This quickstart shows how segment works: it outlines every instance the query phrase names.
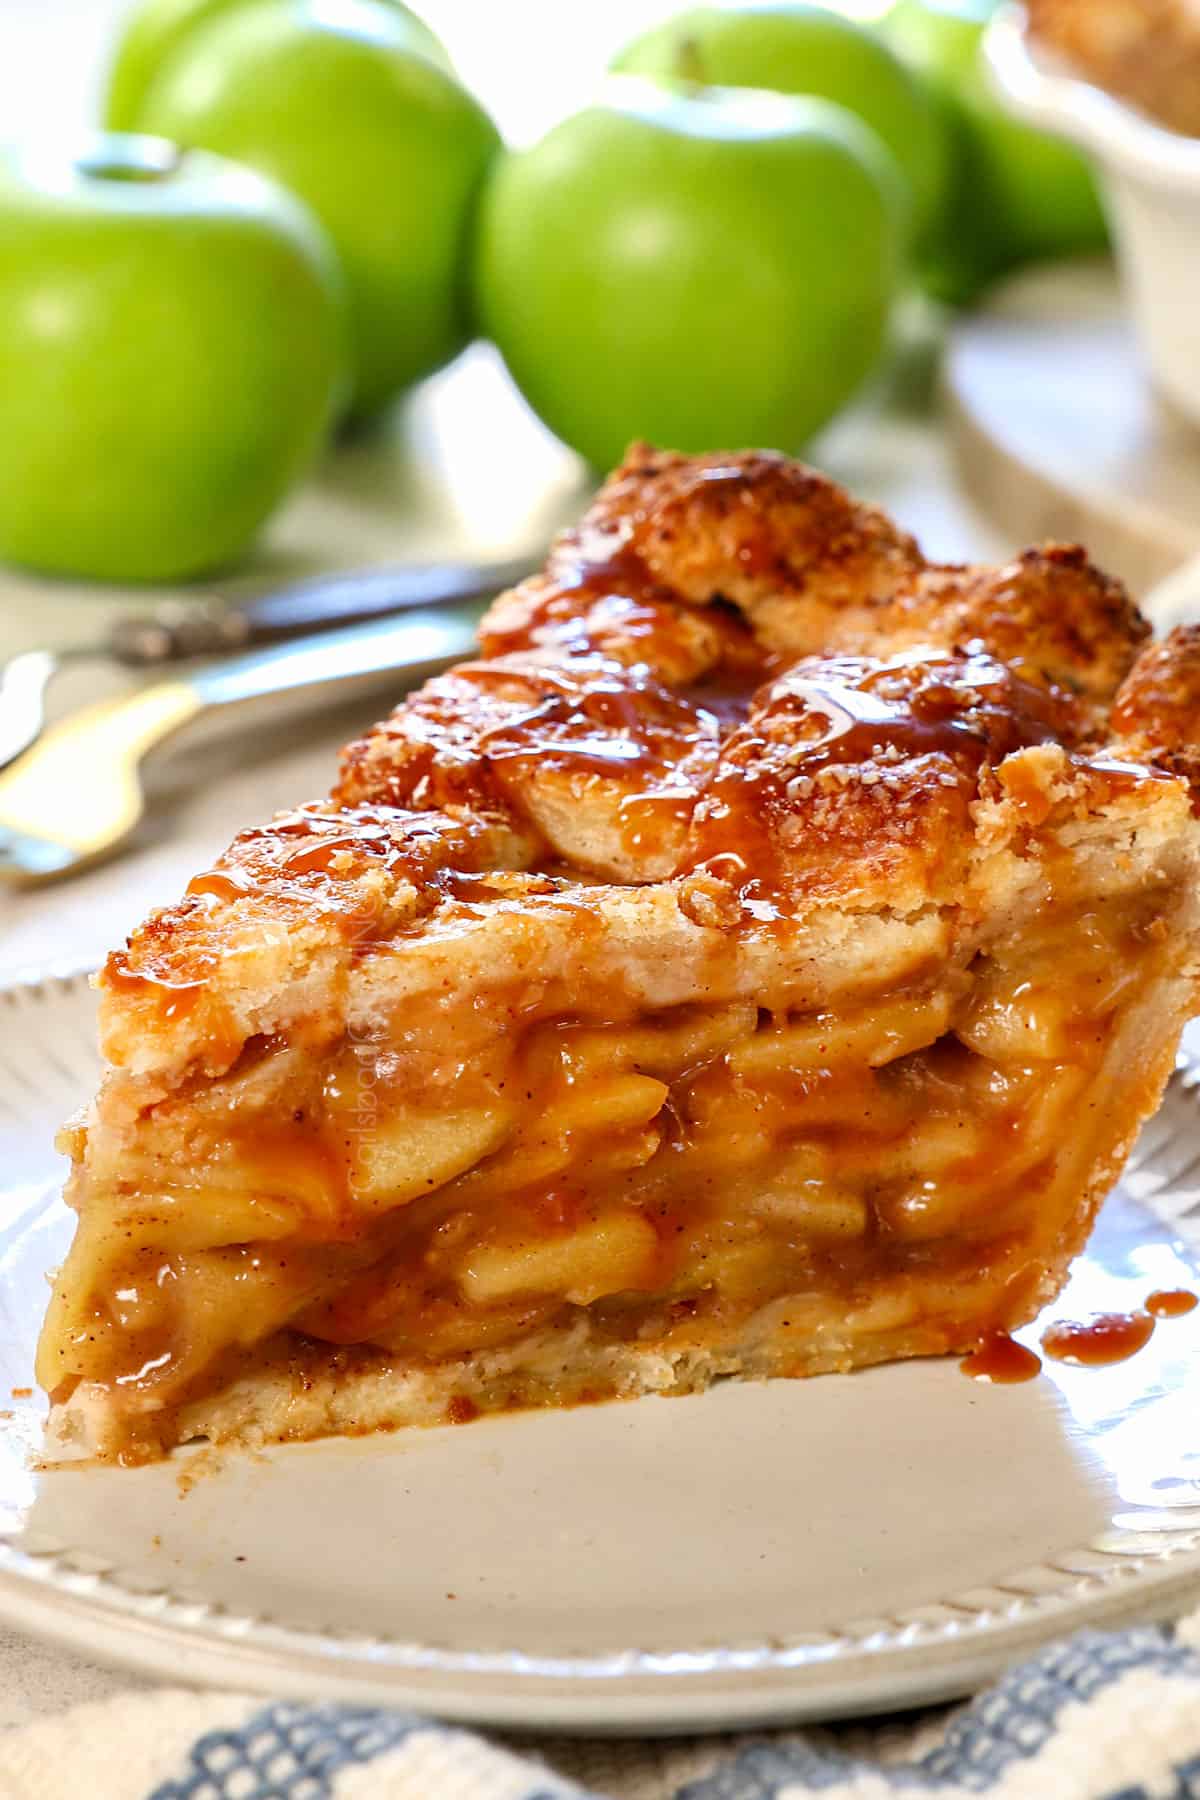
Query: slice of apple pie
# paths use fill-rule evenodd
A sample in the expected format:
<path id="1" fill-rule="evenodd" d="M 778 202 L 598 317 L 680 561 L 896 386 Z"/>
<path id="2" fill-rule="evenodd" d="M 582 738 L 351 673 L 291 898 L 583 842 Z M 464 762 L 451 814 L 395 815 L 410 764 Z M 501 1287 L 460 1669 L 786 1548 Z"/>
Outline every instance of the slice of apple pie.
<path id="1" fill-rule="evenodd" d="M 146 1458 L 189 1438 L 261 1442 L 473 1417 L 485 1410 L 697 1389 L 722 1376 L 802 1375 L 972 1347 L 986 1332 L 1024 1322 L 1055 1292 L 1171 1069 L 1181 1028 L 1196 1007 L 1200 933 L 1200 628 L 1144 648 L 1148 628 L 1124 593 L 1073 548 L 1051 545 L 994 570 L 928 565 L 905 533 L 809 469 L 768 453 L 689 459 L 636 447 L 538 575 L 498 601 L 483 624 L 480 657 L 432 681 L 347 752 L 333 796 L 244 833 L 179 903 L 151 916 L 99 976 L 106 1080 L 88 1115 L 65 1130 L 79 1228 L 52 1295 L 38 1373 L 53 1402 L 49 1453 Z"/>

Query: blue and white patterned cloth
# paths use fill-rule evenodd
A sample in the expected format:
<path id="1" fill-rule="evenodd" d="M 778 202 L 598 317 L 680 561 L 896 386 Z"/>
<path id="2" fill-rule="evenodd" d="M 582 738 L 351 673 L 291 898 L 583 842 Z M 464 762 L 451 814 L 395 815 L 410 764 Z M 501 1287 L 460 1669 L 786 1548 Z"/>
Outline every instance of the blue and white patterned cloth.
<path id="1" fill-rule="evenodd" d="M 912 1721 L 721 1739 L 632 1742 L 550 1740 L 510 1747 L 425 1719 L 380 1709 L 166 1690 L 126 1695 L 14 1730 L 0 1740 L 0 1800 L 807 1800 L 888 1800 L 889 1796 L 1003 1800 L 1175 1800 L 1200 1795 L 1200 1614 L 1173 1630 L 1147 1627 L 1114 1634 L 1085 1634 L 1043 1650 L 965 1707 Z"/>

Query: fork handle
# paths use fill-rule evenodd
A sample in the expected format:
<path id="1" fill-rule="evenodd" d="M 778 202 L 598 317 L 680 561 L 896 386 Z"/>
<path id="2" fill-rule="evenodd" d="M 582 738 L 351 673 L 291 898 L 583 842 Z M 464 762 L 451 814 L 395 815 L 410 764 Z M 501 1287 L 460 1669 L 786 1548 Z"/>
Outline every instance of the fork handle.
<path id="1" fill-rule="evenodd" d="M 93 702 L 46 730 L 35 748 L 0 778 L 0 818 L 5 836 L 20 835 L 26 846 L 24 866 L 4 872 L 38 880 L 81 867 L 105 853 L 134 829 L 144 809 L 138 766 L 148 752 L 202 713 L 205 702 L 188 682 L 173 678 L 133 694 Z"/>
<path id="2" fill-rule="evenodd" d="M 97 702 L 49 727 L 35 746 L 0 776 L 0 877 L 27 883 L 58 879 L 115 851 L 134 829 L 143 811 L 141 764 L 153 750 L 210 709 L 250 710 L 272 697 L 296 712 L 372 690 L 399 690 L 469 652 L 474 642 L 478 608 L 468 604 L 410 611 L 400 618 L 359 624 L 346 630 L 269 648 L 159 680 L 128 695 Z"/>
<path id="3" fill-rule="evenodd" d="M 445 563 L 391 567 L 318 577 L 232 604 L 213 599 L 166 604 L 145 615 L 118 618 L 109 629 L 107 649 L 114 658 L 127 666 L 152 667 L 191 657 L 210 656 L 381 617 L 412 608 L 486 598 L 515 583 L 529 571 L 529 559 L 491 564 Z"/>

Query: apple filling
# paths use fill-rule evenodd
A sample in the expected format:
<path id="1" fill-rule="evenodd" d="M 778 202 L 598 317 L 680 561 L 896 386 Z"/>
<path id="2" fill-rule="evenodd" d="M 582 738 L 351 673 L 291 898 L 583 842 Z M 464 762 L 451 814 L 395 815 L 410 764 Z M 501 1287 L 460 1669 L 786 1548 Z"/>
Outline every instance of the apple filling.
<path id="1" fill-rule="evenodd" d="M 121 1395 L 131 1426 L 230 1379 L 242 1354 L 283 1332 L 376 1350 L 408 1364 L 451 1360 L 581 1315 L 602 1338 L 729 1350 L 763 1317 L 801 1368 L 839 1367 L 846 1334 L 878 1333 L 883 1356 L 898 1332 L 916 1349 L 950 1350 L 1031 1312 L 1060 1233 L 1081 1205 L 1079 1171 L 1095 1153 L 1085 1102 L 1128 999 L 1150 971 L 1155 935 L 1125 913 L 1058 918 L 1040 939 L 995 949 L 931 988 L 889 993 L 841 1016 L 769 1013 L 747 1003 L 681 1009 L 623 1022 L 553 1018 L 498 1036 L 493 1013 L 455 1024 L 454 1057 L 446 1057 L 438 1019 L 381 1040 L 343 1041 L 324 1058 L 269 1040 L 251 1043 L 227 1078 L 158 1103 L 108 1169 L 88 1158 L 88 1198 L 43 1336 L 38 1376 L 59 1401 L 84 1381 Z"/>

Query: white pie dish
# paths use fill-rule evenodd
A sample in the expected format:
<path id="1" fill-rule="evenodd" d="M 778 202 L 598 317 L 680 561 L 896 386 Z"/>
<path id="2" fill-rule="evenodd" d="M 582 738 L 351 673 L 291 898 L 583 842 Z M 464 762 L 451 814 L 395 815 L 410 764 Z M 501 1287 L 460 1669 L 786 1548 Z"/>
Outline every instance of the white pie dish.
<path id="1" fill-rule="evenodd" d="M 1158 390 L 1191 420 L 1200 425 L 1200 309 L 1195 298 L 1200 266 L 1200 139 L 1178 135 L 1078 75 L 1060 59 L 1030 44 L 1021 7 L 1008 4 L 997 13 L 984 36 L 984 51 L 994 87 L 1005 102 L 1030 125 L 1067 137 L 1098 162 L 1126 289 L 1142 351 Z"/>

